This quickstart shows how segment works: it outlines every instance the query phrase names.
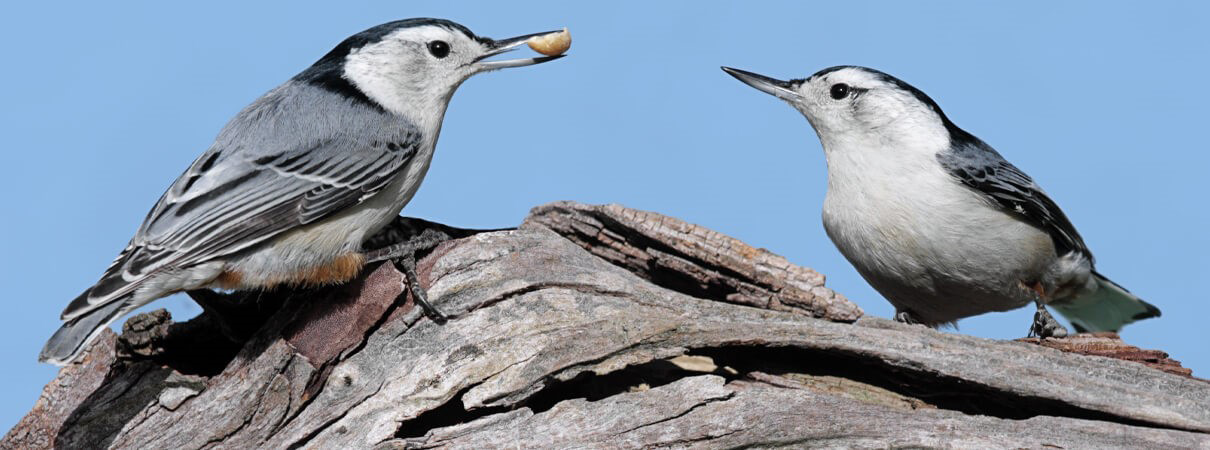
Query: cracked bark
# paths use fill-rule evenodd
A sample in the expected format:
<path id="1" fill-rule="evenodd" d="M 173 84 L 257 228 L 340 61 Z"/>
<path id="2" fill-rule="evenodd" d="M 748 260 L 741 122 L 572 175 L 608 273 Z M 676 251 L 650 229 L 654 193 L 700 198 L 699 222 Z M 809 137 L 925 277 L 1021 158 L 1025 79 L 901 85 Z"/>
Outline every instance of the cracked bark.
<path id="1" fill-rule="evenodd" d="M 824 286 L 822 275 L 723 235 L 667 217 L 620 207 L 557 203 L 536 208 L 520 229 L 476 234 L 414 219 L 400 219 L 375 242 L 390 242 L 424 227 L 437 227 L 462 238 L 442 244 L 417 264 L 421 282 L 450 320 L 439 326 L 406 301 L 394 301 L 405 289 L 403 277 L 388 264 L 370 268 L 349 285 L 321 289 L 234 294 L 224 301 L 254 320 L 239 343 L 224 337 L 208 315 L 174 324 L 165 312 L 134 317 L 121 338 L 107 331 L 79 363 L 66 367 L 45 389 L 34 409 L 0 441 L 2 448 L 95 447 L 182 448 L 235 447 L 303 448 L 569 446 L 601 447 L 850 446 L 1057 447 L 1069 448 L 1210 446 L 1210 386 L 1159 352 L 1136 349 L 1107 334 L 1036 342 L 994 341 L 861 317 L 861 309 Z"/>

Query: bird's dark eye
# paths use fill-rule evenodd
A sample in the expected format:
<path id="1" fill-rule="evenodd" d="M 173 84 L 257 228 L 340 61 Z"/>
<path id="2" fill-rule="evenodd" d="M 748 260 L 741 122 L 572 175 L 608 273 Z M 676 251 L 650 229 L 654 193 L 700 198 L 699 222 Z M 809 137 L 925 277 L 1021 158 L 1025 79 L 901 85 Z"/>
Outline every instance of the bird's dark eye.
<path id="1" fill-rule="evenodd" d="M 842 83 L 838 83 L 831 86 L 830 90 L 830 94 L 833 99 L 838 100 L 842 99 L 848 96 L 850 92 L 850 87 L 846 84 Z"/>
<path id="2" fill-rule="evenodd" d="M 430 53 L 434 56 L 438 58 L 444 58 L 449 54 L 450 50 L 449 44 L 444 41 L 438 40 L 429 42 L 427 46 Z"/>

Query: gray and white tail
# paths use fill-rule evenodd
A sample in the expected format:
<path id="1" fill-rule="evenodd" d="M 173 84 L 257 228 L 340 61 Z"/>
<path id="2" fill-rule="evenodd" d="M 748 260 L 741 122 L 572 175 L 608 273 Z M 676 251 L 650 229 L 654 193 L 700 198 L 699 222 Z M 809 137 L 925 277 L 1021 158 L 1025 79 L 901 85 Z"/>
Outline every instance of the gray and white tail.
<path id="1" fill-rule="evenodd" d="M 1049 304 L 1058 312 L 1070 321 L 1077 332 L 1094 331 L 1117 331 L 1125 325 L 1140 320 L 1160 316 L 1161 312 L 1157 307 L 1146 302 L 1098 273 L 1092 272 L 1098 285 L 1096 292 L 1079 297 L 1068 302 Z"/>
<path id="2" fill-rule="evenodd" d="M 81 355 L 89 343 L 103 330 L 122 315 L 130 310 L 129 301 L 133 293 L 113 299 L 98 307 L 72 318 L 62 325 L 46 343 L 39 356 L 39 361 L 59 365 L 69 364 Z M 73 304 L 88 297 L 92 289 L 88 289 Z"/>

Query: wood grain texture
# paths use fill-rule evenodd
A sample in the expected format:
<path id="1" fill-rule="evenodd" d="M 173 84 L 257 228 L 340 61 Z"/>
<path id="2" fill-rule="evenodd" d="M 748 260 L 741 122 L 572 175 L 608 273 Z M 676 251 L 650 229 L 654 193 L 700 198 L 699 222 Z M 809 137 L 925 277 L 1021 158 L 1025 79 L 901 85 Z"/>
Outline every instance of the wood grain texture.
<path id="1" fill-rule="evenodd" d="M 144 316 L 121 339 L 109 334 L 98 340 L 81 363 L 68 366 L 46 387 L 36 407 L 0 443 L 3 448 L 344 448 L 647 447 L 814 446 L 831 447 L 1192 448 L 1210 446 L 1210 383 L 1127 360 L 1068 352 L 1029 343 L 976 338 L 861 316 L 860 309 L 823 286 L 823 276 L 714 232 L 659 215 L 622 208 L 560 203 L 537 208 L 521 229 L 474 234 L 442 244 L 417 264 L 422 286 L 450 319 L 442 325 L 424 318 L 405 295 L 404 277 L 389 264 L 372 266 L 347 286 L 307 290 L 236 294 L 226 300 L 257 318 L 256 326 L 229 324 L 221 334 L 213 317 L 172 324 L 165 314 Z M 427 226 L 428 222 L 399 219 L 387 233 Z M 119 341 L 129 349 L 116 357 Z"/>
<path id="2" fill-rule="evenodd" d="M 1067 339 L 1058 339 L 1022 338 L 1017 340 L 1069 352 L 1088 355 L 1094 355 L 1139 362 L 1154 368 L 1176 374 L 1192 377 L 1192 370 L 1182 367 L 1179 361 L 1171 359 L 1167 353 L 1159 350 L 1142 349 L 1125 343 L 1116 332 L 1094 332 L 1078 334 Z"/>
<path id="3" fill-rule="evenodd" d="M 571 240 L 592 253 L 661 286 L 699 297 L 775 310 L 796 312 L 837 321 L 855 321 L 864 314 L 860 308 L 839 294 L 824 286 L 825 277 L 814 270 L 792 264 L 784 258 L 762 248 L 755 248 L 733 238 L 709 229 L 660 214 L 626 208 L 620 205 L 587 205 L 571 202 L 557 202 L 534 208 L 522 226 L 547 228 Z"/>

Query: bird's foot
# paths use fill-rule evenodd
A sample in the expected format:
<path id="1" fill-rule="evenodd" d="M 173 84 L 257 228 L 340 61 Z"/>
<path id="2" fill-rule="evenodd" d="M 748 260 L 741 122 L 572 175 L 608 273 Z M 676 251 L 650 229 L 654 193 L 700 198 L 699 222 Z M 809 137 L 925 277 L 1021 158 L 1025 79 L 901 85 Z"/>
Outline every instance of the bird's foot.
<path id="1" fill-rule="evenodd" d="M 426 291 L 420 284 L 416 266 L 417 262 L 443 242 L 486 232 L 509 230 L 513 228 L 499 229 L 465 229 L 448 226 L 413 218 L 397 218 L 393 223 L 366 242 L 366 246 L 380 245 L 384 242 L 395 242 L 365 253 L 367 263 L 389 261 L 404 274 L 414 301 L 424 310 L 425 314 L 438 323 L 444 323 L 449 317 L 431 303 Z"/>
<path id="2" fill-rule="evenodd" d="M 1027 337 L 1034 337 L 1045 338 L 1049 337 L 1060 338 L 1065 337 L 1069 334 L 1067 329 L 1051 315 L 1041 302 L 1036 302 L 1037 308 L 1031 328 Z"/>
<path id="3" fill-rule="evenodd" d="M 911 325 L 916 325 L 923 324 L 908 310 L 898 310 L 893 318 L 895 322 L 903 323 Z"/>
<path id="4" fill-rule="evenodd" d="M 415 256 L 408 256 L 390 260 L 393 265 L 403 273 L 405 277 L 414 302 L 421 307 L 426 315 L 435 322 L 439 324 L 443 324 L 448 320 L 448 316 L 430 302 L 426 290 L 421 286 L 418 275 L 416 271 L 416 260 Z"/>
<path id="5" fill-rule="evenodd" d="M 404 241 L 376 250 L 365 253 L 367 262 L 390 261 L 406 278 L 409 290 L 415 303 L 421 307 L 427 316 L 437 323 L 445 323 L 449 317 L 430 302 L 426 290 L 421 286 L 416 269 L 416 264 L 419 259 L 442 243 L 455 238 L 443 230 L 432 228 L 427 228 L 418 234 L 410 236 Z"/>

